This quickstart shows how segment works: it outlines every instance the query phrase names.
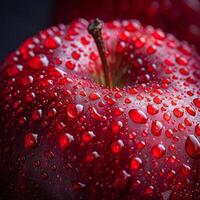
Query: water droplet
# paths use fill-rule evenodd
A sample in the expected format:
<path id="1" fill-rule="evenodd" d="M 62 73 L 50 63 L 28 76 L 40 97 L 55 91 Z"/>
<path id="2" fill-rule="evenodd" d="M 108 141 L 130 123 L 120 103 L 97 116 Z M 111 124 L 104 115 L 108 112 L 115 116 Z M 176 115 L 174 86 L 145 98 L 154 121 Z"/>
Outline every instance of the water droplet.
<path id="1" fill-rule="evenodd" d="M 33 102 L 36 96 L 35 93 L 31 92 L 32 93 L 27 93 L 25 96 L 25 102 L 29 103 Z"/>
<path id="2" fill-rule="evenodd" d="M 141 159 L 139 157 L 135 157 L 131 159 L 131 163 L 130 166 L 131 170 L 137 170 L 141 168 L 143 163 Z"/>
<path id="3" fill-rule="evenodd" d="M 65 149 L 69 147 L 72 142 L 73 140 L 74 142 L 74 137 L 71 135 L 67 133 L 60 135 L 59 138 L 58 143 L 59 141 L 59 145 L 61 149 Z"/>
<path id="4" fill-rule="evenodd" d="M 192 158 L 196 159 L 200 159 L 200 143 L 197 138 L 193 135 L 189 135 L 186 140 L 185 145 L 185 150 L 188 155 Z"/>
<path id="5" fill-rule="evenodd" d="M 92 152 L 87 154 L 84 160 L 84 162 L 89 163 L 93 162 L 95 159 L 99 157 L 99 154 L 95 151 Z"/>
<path id="6" fill-rule="evenodd" d="M 91 141 L 94 136 L 95 138 L 95 135 L 93 131 L 84 131 L 82 135 L 82 138 L 83 142 L 87 143 Z"/>
<path id="7" fill-rule="evenodd" d="M 90 93 L 89 98 L 91 100 L 96 100 L 100 98 L 100 95 L 98 93 L 94 92 L 92 93 Z"/>
<path id="8" fill-rule="evenodd" d="M 112 133 L 114 134 L 118 134 L 123 126 L 123 123 L 120 121 L 118 121 L 112 124 Z"/>
<path id="9" fill-rule="evenodd" d="M 196 107 L 200 108 L 200 98 L 196 98 L 193 100 L 193 104 L 194 103 Z"/>
<path id="10" fill-rule="evenodd" d="M 184 164 L 183 164 L 181 168 L 181 174 L 185 175 L 183 176 L 188 176 L 190 174 L 191 170 L 191 169 L 188 165 Z"/>
<path id="11" fill-rule="evenodd" d="M 73 59 L 78 60 L 80 58 L 80 54 L 76 51 L 73 51 L 72 54 L 72 58 L 75 58 Z"/>
<path id="12" fill-rule="evenodd" d="M 163 114 L 163 118 L 165 121 L 169 121 L 171 118 L 171 114 L 168 112 L 167 112 Z"/>
<path id="13" fill-rule="evenodd" d="M 33 83 L 34 79 L 33 76 L 25 76 L 21 78 L 21 83 L 23 86 L 27 86 Z"/>
<path id="14" fill-rule="evenodd" d="M 195 110 L 190 106 L 186 107 L 186 111 L 192 116 L 195 116 L 196 114 Z"/>
<path id="15" fill-rule="evenodd" d="M 115 116 L 119 116 L 125 111 L 121 108 L 117 108 L 117 106 L 114 110 L 114 111 Z"/>
<path id="16" fill-rule="evenodd" d="M 166 39 L 165 38 L 165 34 L 162 30 L 158 29 L 154 31 L 152 35 L 155 39 L 162 40 Z"/>
<path id="17" fill-rule="evenodd" d="M 6 71 L 8 76 L 12 77 L 16 76 L 19 72 L 23 71 L 23 66 L 21 65 L 12 65 L 8 67 Z"/>
<path id="18" fill-rule="evenodd" d="M 145 124 L 146 123 L 148 119 L 145 113 L 140 110 L 134 109 L 133 109 L 129 111 L 129 115 L 132 121 L 139 124 Z"/>
<path id="19" fill-rule="evenodd" d="M 99 121 L 105 121 L 107 118 L 104 116 L 98 113 L 98 111 L 93 107 L 92 107 L 88 110 L 90 110 L 91 116 L 93 118 Z"/>
<path id="20" fill-rule="evenodd" d="M 27 63 L 28 67 L 32 69 L 39 70 L 37 69 L 42 69 L 47 66 L 48 66 L 49 62 L 47 57 L 44 55 L 40 55 L 33 57 L 28 60 Z"/>
<path id="21" fill-rule="evenodd" d="M 179 65 L 183 65 L 186 66 L 188 63 L 187 59 L 184 57 L 178 57 L 177 56 L 176 61 Z"/>
<path id="22" fill-rule="evenodd" d="M 154 97 L 153 101 L 157 104 L 161 104 L 162 102 L 162 101 L 161 97 L 157 96 L 155 97 Z"/>
<path id="23" fill-rule="evenodd" d="M 36 110 L 34 110 L 31 115 L 32 120 L 37 121 L 42 118 L 42 110 L 40 109 Z"/>
<path id="24" fill-rule="evenodd" d="M 195 127 L 195 134 L 198 136 L 200 136 L 200 124 L 197 124 Z"/>
<path id="25" fill-rule="evenodd" d="M 25 136 L 24 140 L 24 144 L 25 148 L 32 148 L 36 146 L 37 144 L 37 139 L 38 135 L 33 133 L 27 133 Z"/>
<path id="26" fill-rule="evenodd" d="M 152 104 L 148 104 L 147 108 L 147 112 L 152 115 L 153 115 L 157 114 L 159 110 L 158 107 Z"/>
<path id="27" fill-rule="evenodd" d="M 124 145 L 123 141 L 119 139 L 120 140 L 115 141 L 111 144 L 111 148 L 112 152 L 116 154 L 120 153 L 123 149 Z"/>
<path id="28" fill-rule="evenodd" d="M 65 65 L 66 65 L 66 66 L 69 70 L 73 70 L 75 68 L 75 64 L 71 61 L 69 61 L 71 60 L 67 61 Z"/>
<path id="29" fill-rule="evenodd" d="M 158 145 L 153 146 L 151 150 L 152 155 L 157 159 L 158 159 L 162 158 L 165 154 L 166 153 L 166 149 L 165 149 L 164 145 L 160 144 L 156 144 Z"/>
<path id="30" fill-rule="evenodd" d="M 54 49 L 58 47 L 61 43 L 61 39 L 58 37 L 57 36 L 53 37 L 51 37 L 53 36 L 49 37 L 45 40 L 44 44 L 45 48 L 50 49 Z"/>
<path id="31" fill-rule="evenodd" d="M 47 172 L 43 172 L 41 173 L 41 177 L 43 180 L 47 180 L 48 178 L 48 173 Z"/>
<path id="32" fill-rule="evenodd" d="M 162 132 L 163 126 L 161 122 L 156 120 L 152 122 L 151 130 L 153 134 L 153 135 L 158 136 L 160 136 Z"/>
<path id="33" fill-rule="evenodd" d="M 84 45 L 88 45 L 89 44 L 89 40 L 85 37 L 81 37 L 81 43 Z"/>
<path id="34" fill-rule="evenodd" d="M 182 117 L 184 113 L 183 109 L 179 108 L 175 108 L 173 111 L 174 115 L 178 118 L 181 118 Z"/>
<path id="35" fill-rule="evenodd" d="M 79 114 L 83 111 L 83 106 L 80 104 L 75 104 L 77 105 L 73 104 L 68 104 L 66 111 L 67 111 L 67 116 L 72 119 L 73 119 L 77 118 Z"/>
<path id="36" fill-rule="evenodd" d="M 167 137 L 168 138 L 172 138 L 173 136 L 173 131 L 170 129 L 169 129 L 165 131 L 165 133 Z"/>
<path id="37" fill-rule="evenodd" d="M 151 195 L 154 191 L 154 187 L 152 186 L 148 186 L 145 190 L 145 194 L 147 195 Z"/>
<path id="38" fill-rule="evenodd" d="M 120 171 L 116 176 L 113 184 L 114 189 L 115 188 L 121 189 L 125 188 L 125 187 L 127 183 L 127 179 L 132 175 L 128 174 L 125 170 Z"/>

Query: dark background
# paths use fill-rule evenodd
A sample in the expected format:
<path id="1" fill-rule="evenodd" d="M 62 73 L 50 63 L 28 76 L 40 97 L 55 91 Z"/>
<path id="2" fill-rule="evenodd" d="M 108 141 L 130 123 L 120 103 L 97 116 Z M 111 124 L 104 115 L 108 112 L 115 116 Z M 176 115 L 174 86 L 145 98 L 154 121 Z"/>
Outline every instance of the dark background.
<path id="1" fill-rule="evenodd" d="M 0 61 L 2 61 L 7 54 L 12 51 L 16 49 L 20 44 L 22 42 L 27 38 L 33 35 L 40 30 L 45 28 L 51 25 L 51 17 L 53 5 L 55 2 L 52 0 L 0 0 Z"/>

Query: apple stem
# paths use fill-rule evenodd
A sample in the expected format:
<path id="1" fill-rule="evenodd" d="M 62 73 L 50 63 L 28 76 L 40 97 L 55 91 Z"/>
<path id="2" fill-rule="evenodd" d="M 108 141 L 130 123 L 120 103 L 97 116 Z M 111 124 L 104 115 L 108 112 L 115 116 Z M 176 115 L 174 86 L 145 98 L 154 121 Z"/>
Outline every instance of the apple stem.
<path id="1" fill-rule="evenodd" d="M 103 66 L 103 70 L 105 79 L 105 84 L 110 88 L 112 87 L 112 83 L 111 72 L 109 66 L 107 62 L 106 55 L 106 51 L 102 35 L 102 27 L 103 25 L 101 21 L 97 18 L 92 21 L 91 22 L 88 26 L 88 31 L 93 37 L 97 47 L 101 60 Z"/>

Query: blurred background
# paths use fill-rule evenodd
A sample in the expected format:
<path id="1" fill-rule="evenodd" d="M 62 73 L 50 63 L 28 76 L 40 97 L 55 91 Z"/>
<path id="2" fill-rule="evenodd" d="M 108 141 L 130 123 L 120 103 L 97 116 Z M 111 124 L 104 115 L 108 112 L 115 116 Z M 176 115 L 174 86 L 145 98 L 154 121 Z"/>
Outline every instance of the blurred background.
<path id="1" fill-rule="evenodd" d="M 34 34 L 38 31 L 50 25 L 51 21 L 51 15 L 53 7 L 53 0 L 1 0 L 0 3 L 0 61 L 10 52 L 16 49 L 20 44 L 23 41 L 28 37 L 32 36 Z"/>
<path id="2" fill-rule="evenodd" d="M 20 43 L 40 30 L 52 25 L 62 22 L 67 23 L 71 22 L 75 18 L 83 17 L 87 19 L 91 19 L 97 17 L 104 20 L 118 19 L 130 19 L 135 18 L 140 20 L 144 24 L 149 24 L 163 29 L 168 32 L 172 33 L 178 37 L 179 39 L 188 41 L 195 46 L 200 51 L 200 0 L 15 0 L 0 0 L 0 23 L 1 27 L 0 32 L 0 61 L 10 52 L 16 49 L 20 44 Z"/>

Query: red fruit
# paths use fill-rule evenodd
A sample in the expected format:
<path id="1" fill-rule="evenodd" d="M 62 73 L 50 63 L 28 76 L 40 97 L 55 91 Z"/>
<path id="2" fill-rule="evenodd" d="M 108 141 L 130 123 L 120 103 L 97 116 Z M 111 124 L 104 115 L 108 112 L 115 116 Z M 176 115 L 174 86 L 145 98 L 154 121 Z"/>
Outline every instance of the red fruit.
<path id="1" fill-rule="evenodd" d="M 199 0 L 132 0 L 83 0 L 57 0 L 55 11 L 54 15 L 56 23 L 61 22 L 69 23 L 76 18 L 83 17 L 87 19 L 92 19 L 98 17 L 107 21 L 115 19 L 131 19 L 135 18 L 141 20 L 142 23 L 146 24 L 150 24 L 163 29 L 168 32 L 175 34 L 179 39 L 188 41 L 196 46 L 199 51 L 200 49 L 200 4 Z M 161 40 L 165 37 L 161 31 L 157 31 L 154 33 L 154 37 L 159 40 Z M 188 50 L 184 47 L 180 47 L 180 50 L 185 54 L 189 54 Z M 126 28 L 130 31 L 136 28 L 129 25 Z M 139 41 L 138 39 L 138 45 L 142 45 L 143 38 Z M 151 46 L 148 51 L 154 51 Z"/>
<path id="2" fill-rule="evenodd" d="M 102 30 L 106 53 L 104 61 L 111 73 L 111 88 L 105 85 L 105 76 L 104 71 L 97 47 L 92 36 L 87 32 L 88 22 L 84 20 L 78 20 L 66 26 L 62 25 L 56 26 L 43 31 L 24 43 L 3 62 L 0 78 L 0 174 L 0 186 L 4 199 L 42 199 L 55 200 L 74 199 L 125 200 L 136 199 L 153 200 L 170 199 L 175 200 L 200 199 L 200 178 L 199 174 L 200 158 L 200 130 L 199 126 L 200 116 L 199 102 L 200 96 L 200 57 L 191 46 L 179 41 L 173 36 L 148 26 L 144 27 L 136 20 L 115 21 L 105 24 Z M 182 73 L 183 68 L 189 73 Z M 187 49 L 187 55 L 182 49 Z"/>

